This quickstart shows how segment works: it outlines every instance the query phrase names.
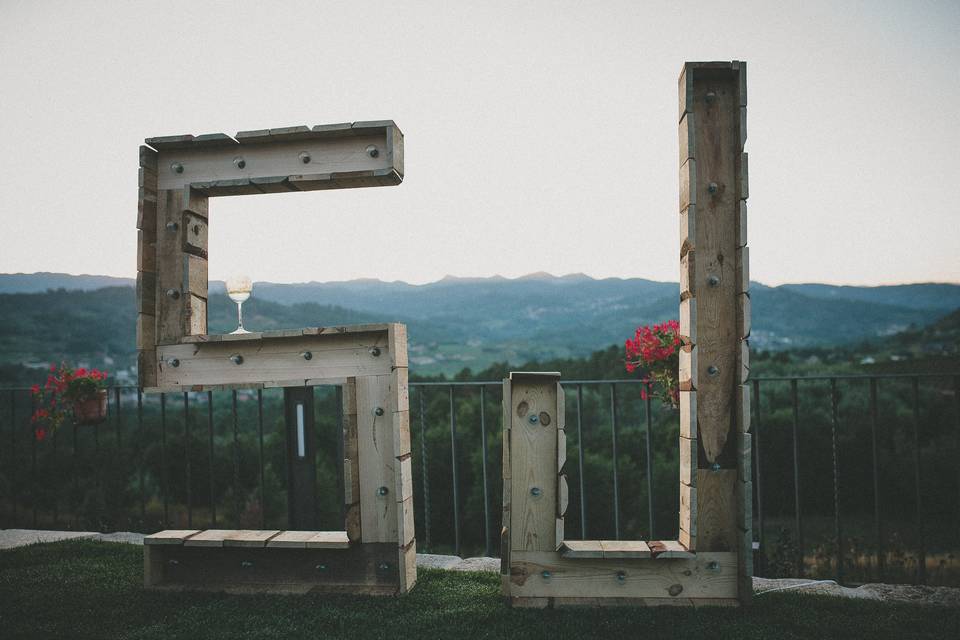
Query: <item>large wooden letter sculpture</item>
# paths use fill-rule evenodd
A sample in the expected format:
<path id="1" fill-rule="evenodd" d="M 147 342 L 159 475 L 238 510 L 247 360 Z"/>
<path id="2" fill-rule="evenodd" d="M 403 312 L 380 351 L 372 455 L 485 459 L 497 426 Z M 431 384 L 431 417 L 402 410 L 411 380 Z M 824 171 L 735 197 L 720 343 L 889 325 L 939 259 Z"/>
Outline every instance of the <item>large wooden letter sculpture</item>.
<path id="1" fill-rule="evenodd" d="M 747 340 L 750 322 L 746 238 L 747 161 L 743 148 L 746 136 L 746 64 L 738 62 L 686 63 L 680 77 L 681 332 L 683 343 L 680 364 L 681 403 L 679 539 L 666 541 L 570 540 L 564 537 L 563 518 L 567 508 L 566 451 L 564 400 L 559 373 L 512 373 L 504 383 L 502 582 L 504 595 L 513 606 L 709 604 L 730 605 L 749 602 L 752 592 L 751 484 Z"/>
<path id="2" fill-rule="evenodd" d="M 234 335 L 207 335 L 207 246 L 209 198 L 219 196 L 395 185 L 403 178 L 403 136 L 392 120 L 242 132 L 232 137 L 222 134 L 150 138 L 140 150 L 138 238 L 138 340 L 140 384 L 149 391 L 196 391 L 220 389 L 280 387 L 301 389 L 321 384 L 343 385 L 345 520 L 343 531 L 280 531 L 218 530 L 164 531 L 145 538 L 145 582 L 148 587 L 293 591 L 324 590 L 353 593 L 391 594 L 408 592 L 416 580 L 407 380 L 407 329 L 401 324 L 309 328 Z"/>

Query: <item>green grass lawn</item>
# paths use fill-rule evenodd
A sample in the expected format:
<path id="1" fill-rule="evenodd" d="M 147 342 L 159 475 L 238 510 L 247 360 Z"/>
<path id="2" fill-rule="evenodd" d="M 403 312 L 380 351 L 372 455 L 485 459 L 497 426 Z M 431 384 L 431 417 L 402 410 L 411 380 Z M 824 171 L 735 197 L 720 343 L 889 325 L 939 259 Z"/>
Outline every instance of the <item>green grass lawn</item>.
<path id="1" fill-rule="evenodd" d="M 148 592 L 142 589 L 142 548 L 135 546 L 85 541 L 29 546 L 0 553 L 0 638 L 150 638 L 202 640 L 208 638 L 355 638 L 441 638 L 502 637 L 555 639 L 593 637 L 623 640 L 658 638 L 736 639 L 805 638 L 960 638 L 960 610 L 885 604 L 792 594 L 772 594 L 759 597 L 750 609 L 629 608 L 544 610 L 511 610 L 503 605 L 497 575 L 420 570 L 418 586 L 410 595 L 398 598 L 295 596 L 240 596 L 205 593 Z"/>

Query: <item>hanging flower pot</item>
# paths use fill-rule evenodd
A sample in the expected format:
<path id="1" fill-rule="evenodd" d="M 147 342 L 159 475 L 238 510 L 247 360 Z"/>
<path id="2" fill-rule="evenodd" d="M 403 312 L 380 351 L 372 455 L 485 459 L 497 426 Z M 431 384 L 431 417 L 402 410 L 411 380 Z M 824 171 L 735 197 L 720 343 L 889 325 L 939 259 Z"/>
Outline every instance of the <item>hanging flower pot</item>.
<path id="1" fill-rule="evenodd" d="M 107 407 L 108 397 L 106 389 L 100 389 L 92 396 L 74 401 L 73 408 L 74 418 L 77 424 L 86 425 L 92 425 L 101 423 L 107 418 Z"/>
<path id="2" fill-rule="evenodd" d="M 59 367 L 52 365 L 43 388 L 38 384 L 33 385 L 32 392 L 35 410 L 31 418 L 37 440 L 44 440 L 48 435 L 52 435 L 64 421 L 69 419 L 71 413 L 76 424 L 87 425 L 99 424 L 107 418 L 108 396 L 106 386 L 107 373 L 96 369 L 88 370 L 84 368 L 73 369 L 62 363 Z"/>

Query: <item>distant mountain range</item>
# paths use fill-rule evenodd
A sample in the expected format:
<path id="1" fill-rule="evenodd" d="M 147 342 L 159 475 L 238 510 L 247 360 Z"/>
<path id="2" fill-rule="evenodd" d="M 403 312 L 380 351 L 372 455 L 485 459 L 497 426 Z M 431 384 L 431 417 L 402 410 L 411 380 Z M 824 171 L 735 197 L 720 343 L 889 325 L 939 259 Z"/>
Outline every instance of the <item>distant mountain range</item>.
<path id="1" fill-rule="evenodd" d="M 582 274 L 558 277 L 540 273 L 515 279 L 449 277 L 424 285 L 368 280 L 299 284 L 255 283 L 252 301 L 245 305 L 245 323 L 254 328 L 275 328 L 351 322 L 400 321 L 409 324 L 412 365 L 422 372 L 453 372 L 467 366 L 477 370 L 495 361 L 521 362 L 534 359 L 579 356 L 624 340 L 636 326 L 677 317 L 678 283 L 639 279 L 594 279 Z M 752 282 L 753 347 L 764 349 L 834 345 L 889 335 L 914 327 L 924 327 L 960 307 L 960 284 L 917 284 L 871 287 L 795 284 L 770 287 Z M 27 356 L 22 332 L 52 332 L 97 335 L 104 326 L 111 326 L 110 341 L 133 349 L 134 304 L 131 279 L 102 276 L 42 273 L 34 274 L 0 274 L 0 362 Z M 229 330 L 233 311 L 220 283 L 211 283 L 210 331 Z M 81 305 L 83 316 L 75 318 L 70 305 Z M 60 289 L 85 293 L 53 296 Z M 92 323 L 89 332 L 81 329 L 87 322 Z M 99 314 L 119 321 L 98 319 Z M 42 344 L 34 341 L 31 353 Z"/>

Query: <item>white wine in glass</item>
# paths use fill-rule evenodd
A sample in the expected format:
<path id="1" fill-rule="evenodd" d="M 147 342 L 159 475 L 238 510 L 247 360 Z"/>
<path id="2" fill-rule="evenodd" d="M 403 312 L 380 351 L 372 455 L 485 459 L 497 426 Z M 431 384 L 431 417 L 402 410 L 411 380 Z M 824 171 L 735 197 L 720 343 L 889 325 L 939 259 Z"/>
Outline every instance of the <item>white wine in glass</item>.
<path id="1" fill-rule="evenodd" d="M 250 297 L 252 290 L 252 283 L 250 278 L 246 276 L 234 276 L 226 279 L 226 288 L 228 295 L 238 306 L 238 328 L 231 334 L 246 334 L 251 332 L 244 329 L 242 318 L 242 304 Z"/>

